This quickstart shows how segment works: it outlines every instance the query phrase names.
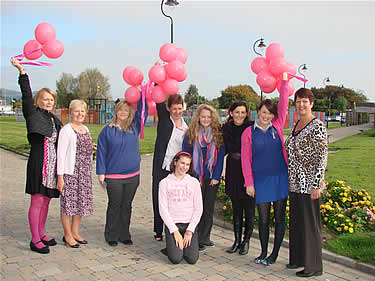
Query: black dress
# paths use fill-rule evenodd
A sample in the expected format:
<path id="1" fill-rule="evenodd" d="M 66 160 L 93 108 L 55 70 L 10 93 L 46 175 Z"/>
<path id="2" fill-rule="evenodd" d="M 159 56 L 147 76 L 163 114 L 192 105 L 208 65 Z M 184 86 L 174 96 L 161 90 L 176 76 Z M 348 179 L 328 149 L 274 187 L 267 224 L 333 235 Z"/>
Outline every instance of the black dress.
<path id="1" fill-rule="evenodd" d="M 45 187 L 42 183 L 42 175 L 44 152 L 44 141 L 45 137 L 52 137 L 53 127 L 54 126 L 58 134 L 63 124 L 55 115 L 47 111 L 34 106 L 34 102 L 28 76 L 24 74 L 19 76 L 19 82 L 22 94 L 22 98 L 23 114 L 25 118 L 27 127 L 27 137 L 31 147 L 27 165 L 26 188 L 25 192 L 32 195 L 39 193 L 52 198 L 58 198 L 60 194 L 59 190 Z M 57 149 L 57 141 L 55 145 Z M 52 122 L 53 119 L 54 124 Z"/>
<path id="2" fill-rule="evenodd" d="M 224 123 L 223 130 L 223 135 L 226 153 L 228 154 L 226 162 L 225 179 L 225 192 L 232 200 L 249 199 L 251 198 L 246 194 L 246 190 L 244 186 L 244 180 L 242 172 L 241 157 L 241 136 L 243 131 L 253 123 L 249 121 L 245 121 L 242 125 L 238 126 L 231 121 Z"/>

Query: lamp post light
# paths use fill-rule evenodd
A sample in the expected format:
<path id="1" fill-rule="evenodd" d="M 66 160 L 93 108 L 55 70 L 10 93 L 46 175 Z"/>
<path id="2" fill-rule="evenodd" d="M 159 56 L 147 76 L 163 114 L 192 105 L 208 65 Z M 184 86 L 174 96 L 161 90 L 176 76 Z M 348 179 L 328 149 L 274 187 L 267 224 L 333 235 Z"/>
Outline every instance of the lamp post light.
<path id="1" fill-rule="evenodd" d="M 300 72 L 303 71 L 309 70 L 308 69 L 306 66 L 306 64 L 303 64 L 299 66 L 298 69 L 298 73 L 302 75 L 304 78 L 304 79 L 306 78 L 304 73 Z M 304 89 L 306 85 L 306 84 L 305 80 L 304 83 Z"/>
<path id="2" fill-rule="evenodd" d="M 263 54 L 259 52 L 257 52 L 256 48 L 260 48 L 262 51 L 266 46 L 265 42 L 264 44 L 264 40 L 265 39 L 261 38 L 257 40 L 256 40 L 253 45 L 253 49 L 254 53 L 258 55 L 259 56 L 263 56 Z M 262 89 L 261 91 L 261 100 L 262 102 L 263 94 Z M 257 46 L 258 41 L 259 43 Z"/>
<path id="3" fill-rule="evenodd" d="M 331 100 L 331 96 L 330 92 L 328 92 L 329 102 L 328 110 L 327 123 L 327 129 L 328 127 L 328 120 L 329 122 L 328 118 L 330 115 Z M 327 77 L 323 79 L 323 83 L 326 88 L 327 86 L 326 84 L 330 82 L 330 81 L 329 77 Z"/>
<path id="4" fill-rule="evenodd" d="M 173 43 L 173 18 L 169 15 L 165 14 L 165 13 L 163 9 L 164 0 L 162 0 L 161 3 L 161 11 L 164 16 L 170 19 L 171 23 L 171 32 L 170 37 L 171 35 L 171 43 Z M 175 0 L 167 0 L 165 3 L 165 5 L 173 7 L 179 5 L 179 2 Z"/>

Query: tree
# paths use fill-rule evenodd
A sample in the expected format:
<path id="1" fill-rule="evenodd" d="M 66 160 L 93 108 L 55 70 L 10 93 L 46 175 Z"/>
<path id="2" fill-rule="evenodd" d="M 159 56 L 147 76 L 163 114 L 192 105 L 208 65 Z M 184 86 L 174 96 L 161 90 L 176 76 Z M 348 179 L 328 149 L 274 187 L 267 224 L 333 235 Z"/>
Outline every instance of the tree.
<path id="1" fill-rule="evenodd" d="M 221 108 L 229 108 L 229 107 L 233 101 L 238 100 L 242 100 L 246 102 L 250 110 L 255 110 L 256 108 L 256 104 L 260 103 L 260 98 L 250 85 L 238 85 L 236 86 L 228 86 L 225 90 L 221 91 L 221 95 L 218 99 L 220 107 Z"/>
<path id="2" fill-rule="evenodd" d="M 335 108 L 339 111 L 341 112 L 346 111 L 347 105 L 348 104 L 346 98 L 344 96 L 341 96 L 337 97 L 337 98 L 335 102 Z"/>
<path id="3" fill-rule="evenodd" d="M 60 80 L 56 81 L 57 107 L 63 108 L 67 108 L 69 105 L 70 101 L 76 98 L 77 98 L 78 84 L 78 82 L 76 78 L 74 78 L 72 74 L 66 73 L 62 73 Z"/>
<path id="4" fill-rule="evenodd" d="M 78 88 L 77 97 L 87 102 L 89 97 L 98 91 L 104 96 L 109 99 L 111 99 L 110 89 L 109 78 L 104 76 L 97 67 L 92 69 L 87 69 L 83 72 L 80 73 L 77 79 L 78 81 Z"/>
<path id="5" fill-rule="evenodd" d="M 207 103 L 207 99 L 204 97 L 199 95 L 198 89 L 197 89 L 196 85 L 192 84 L 190 84 L 190 85 L 184 96 L 184 102 L 186 103 L 186 107 L 189 108 L 196 106 L 197 106 L 197 104 Z"/>

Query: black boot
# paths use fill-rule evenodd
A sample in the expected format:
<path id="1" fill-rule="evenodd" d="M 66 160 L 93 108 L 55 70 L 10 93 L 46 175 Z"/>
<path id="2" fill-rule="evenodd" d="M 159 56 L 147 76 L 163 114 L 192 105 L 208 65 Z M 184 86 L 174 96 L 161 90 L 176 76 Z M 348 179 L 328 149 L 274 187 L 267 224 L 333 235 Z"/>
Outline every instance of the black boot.
<path id="1" fill-rule="evenodd" d="M 239 249 L 241 245 L 242 227 L 242 218 L 237 216 L 234 216 L 233 219 L 233 224 L 235 240 L 231 248 L 226 249 L 226 252 L 229 253 L 234 253 Z"/>
<path id="2" fill-rule="evenodd" d="M 249 242 L 252 235 L 253 229 L 253 223 L 249 220 L 251 219 L 247 219 L 245 223 L 245 228 L 244 237 L 240 247 L 239 254 L 242 255 L 247 255 L 249 250 Z"/>

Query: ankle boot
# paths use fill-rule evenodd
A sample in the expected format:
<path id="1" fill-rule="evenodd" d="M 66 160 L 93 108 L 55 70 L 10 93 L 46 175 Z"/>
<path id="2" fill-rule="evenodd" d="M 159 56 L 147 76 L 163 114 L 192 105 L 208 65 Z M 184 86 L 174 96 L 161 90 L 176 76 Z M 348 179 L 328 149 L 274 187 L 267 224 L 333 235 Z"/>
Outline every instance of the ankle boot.
<path id="1" fill-rule="evenodd" d="M 243 240 L 240 247 L 239 254 L 242 255 L 246 255 L 248 254 L 249 246 L 249 241 L 251 237 L 253 230 L 253 225 L 250 221 L 246 221 L 245 226 L 245 231 Z"/>
<path id="2" fill-rule="evenodd" d="M 225 251 L 228 253 L 234 253 L 239 249 L 240 249 L 241 244 L 242 228 L 242 218 L 238 217 L 234 217 L 233 220 L 233 225 L 235 240 L 232 246 Z"/>

